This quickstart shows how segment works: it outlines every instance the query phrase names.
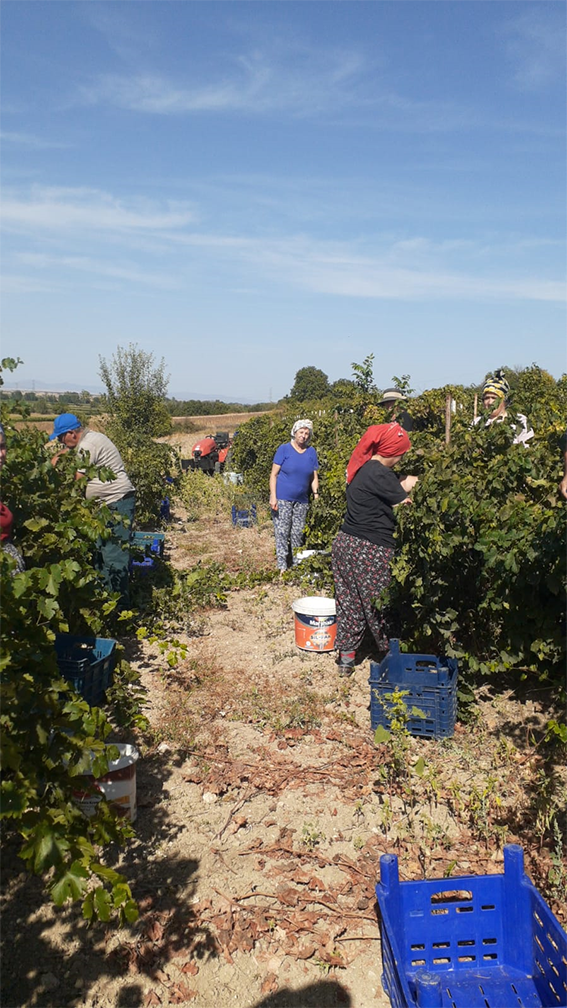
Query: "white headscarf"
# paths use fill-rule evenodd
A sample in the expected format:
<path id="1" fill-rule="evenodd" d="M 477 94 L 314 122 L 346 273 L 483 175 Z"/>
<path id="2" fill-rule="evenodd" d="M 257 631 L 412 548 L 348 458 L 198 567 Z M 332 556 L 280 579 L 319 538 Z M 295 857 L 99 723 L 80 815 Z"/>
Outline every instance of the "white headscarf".
<path id="1" fill-rule="evenodd" d="M 310 432 L 310 438 L 313 430 L 313 422 L 309 419 L 302 419 L 296 421 L 293 425 L 291 431 L 291 437 L 293 438 L 298 430 L 302 428 L 308 428 Z"/>

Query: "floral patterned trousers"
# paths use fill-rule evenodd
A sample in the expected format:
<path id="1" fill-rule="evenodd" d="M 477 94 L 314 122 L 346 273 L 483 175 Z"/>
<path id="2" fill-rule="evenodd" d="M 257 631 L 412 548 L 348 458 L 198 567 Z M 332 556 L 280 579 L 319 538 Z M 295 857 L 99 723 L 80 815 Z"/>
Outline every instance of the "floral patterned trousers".
<path id="1" fill-rule="evenodd" d="M 278 500 L 278 510 L 272 512 L 274 526 L 277 566 L 280 571 L 286 571 L 293 562 L 292 550 L 301 548 L 303 541 L 303 535 L 309 504 L 295 501 Z"/>
<path id="2" fill-rule="evenodd" d="M 337 632 L 335 648 L 340 651 L 356 651 L 362 641 L 367 625 L 370 630 L 380 650 L 387 650 L 388 639 L 382 613 L 371 603 L 391 581 L 391 561 L 395 549 L 378 545 L 340 531 L 335 539 L 332 548 L 332 566 L 335 585 L 335 596 L 337 615 Z"/>

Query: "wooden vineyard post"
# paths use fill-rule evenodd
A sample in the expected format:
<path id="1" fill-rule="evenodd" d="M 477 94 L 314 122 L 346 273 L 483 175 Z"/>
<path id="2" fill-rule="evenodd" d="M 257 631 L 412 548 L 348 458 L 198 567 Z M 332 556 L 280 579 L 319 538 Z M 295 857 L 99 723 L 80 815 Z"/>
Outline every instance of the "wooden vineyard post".
<path id="1" fill-rule="evenodd" d="M 445 421 L 445 443 L 447 446 L 450 442 L 451 413 L 452 396 L 448 394 L 446 398 Z"/>
<path id="2" fill-rule="evenodd" d="M 474 399 L 473 416 L 473 421 L 476 421 L 478 414 L 478 394 L 475 393 Z"/>

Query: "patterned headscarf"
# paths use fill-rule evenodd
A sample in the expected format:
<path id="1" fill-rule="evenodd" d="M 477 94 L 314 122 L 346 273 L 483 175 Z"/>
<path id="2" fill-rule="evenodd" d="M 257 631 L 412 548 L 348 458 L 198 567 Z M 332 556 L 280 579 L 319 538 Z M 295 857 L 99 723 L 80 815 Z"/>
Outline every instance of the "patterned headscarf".
<path id="1" fill-rule="evenodd" d="M 410 449 L 411 445 L 409 438 L 405 430 L 396 422 L 370 426 L 360 439 L 352 454 L 347 467 L 347 484 L 351 483 L 358 470 L 375 454 L 379 454 L 387 458 L 402 455 Z"/>
<path id="2" fill-rule="evenodd" d="M 497 395 L 500 399 L 505 399 L 509 392 L 509 385 L 504 375 L 503 371 L 500 369 L 495 372 L 494 376 L 489 376 L 484 383 L 482 390 L 482 397 L 484 398 L 485 394 L 489 393 Z"/>
<path id="3" fill-rule="evenodd" d="M 310 432 L 310 438 L 313 430 L 313 422 L 309 419 L 300 419 L 295 422 L 292 427 L 291 432 L 291 437 L 293 438 L 298 430 L 302 428 L 308 428 Z"/>

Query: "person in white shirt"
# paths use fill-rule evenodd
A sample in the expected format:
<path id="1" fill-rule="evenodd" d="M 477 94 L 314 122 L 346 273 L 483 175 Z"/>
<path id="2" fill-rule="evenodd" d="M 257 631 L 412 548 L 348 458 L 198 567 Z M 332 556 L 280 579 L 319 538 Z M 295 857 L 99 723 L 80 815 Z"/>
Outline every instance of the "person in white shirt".
<path id="1" fill-rule="evenodd" d="M 533 429 L 529 428 L 526 416 L 522 414 L 509 415 L 508 406 L 509 385 L 502 371 L 498 369 L 493 376 L 489 376 L 484 383 L 482 391 L 482 404 L 485 411 L 491 410 L 489 417 L 484 419 L 484 425 L 489 426 L 495 422 L 501 422 L 510 415 L 512 429 L 514 433 L 513 444 L 526 444 L 534 435 Z M 484 417 L 479 416 L 472 422 L 477 425 Z"/>
<path id="2" fill-rule="evenodd" d="M 75 450 L 79 459 L 76 476 L 77 480 L 85 475 L 83 466 L 92 465 L 111 469 L 116 478 L 106 481 L 94 478 L 88 480 L 85 493 L 87 499 L 94 499 L 107 506 L 112 513 L 110 538 L 97 542 L 98 552 L 96 564 L 109 590 L 120 593 L 122 606 L 127 603 L 129 595 L 128 569 L 130 556 L 128 546 L 130 541 L 135 509 L 135 489 L 128 476 L 118 449 L 108 437 L 100 432 L 83 428 L 81 423 L 75 415 L 67 413 L 56 416 L 49 442 L 57 438 L 64 447 L 50 459 L 55 466 L 60 456 L 71 450 Z"/>

